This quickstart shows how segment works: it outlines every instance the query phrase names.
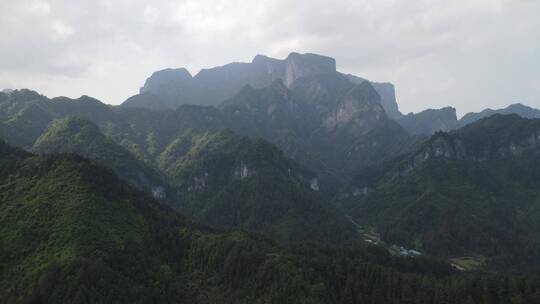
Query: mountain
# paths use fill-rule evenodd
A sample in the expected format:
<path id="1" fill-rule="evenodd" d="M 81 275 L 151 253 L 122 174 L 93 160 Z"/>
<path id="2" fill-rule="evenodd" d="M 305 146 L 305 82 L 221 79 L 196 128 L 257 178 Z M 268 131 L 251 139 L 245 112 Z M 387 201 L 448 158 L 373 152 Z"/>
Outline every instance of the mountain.
<path id="1" fill-rule="evenodd" d="M 388 159 L 403 152 L 408 146 L 408 137 L 405 130 L 386 116 L 380 102 L 380 97 L 368 81 L 354 85 L 341 73 L 332 73 L 297 79 L 289 89 L 279 78 L 267 87 L 256 89 L 247 85 L 236 95 L 223 103 L 219 108 L 190 105 L 182 105 L 178 109 L 158 111 L 134 107 L 113 107 L 105 105 L 94 99 L 84 96 L 78 99 L 58 98 L 49 99 L 33 91 L 23 90 L 17 91 L 0 99 L 0 134 L 11 144 L 29 149 L 53 120 L 70 116 L 77 116 L 91 121 L 99 127 L 101 132 L 126 149 L 141 161 L 156 166 L 158 158 L 167 146 L 190 130 L 198 133 L 211 132 L 229 128 L 241 135 L 264 139 L 278 146 L 289 157 L 317 173 L 321 179 L 321 191 L 332 192 L 336 186 L 340 186 L 354 169 Z"/>
<path id="2" fill-rule="evenodd" d="M 166 69 L 155 72 L 147 79 L 139 94 L 126 100 L 122 105 L 131 107 L 135 104 L 140 107 L 155 108 L 160 108 L 164 105 L 173 109 L 182 104 L 209 105 L 216 106 L 237 94 L 244 86 L 248 85 L 256 89 L 267 87 L 280 78 L 286 87 L 290 87 L 296 80 L 301 78 L 336 73 L 336 61 L 332 58 L 315 54 L 301 54 L 293 52 L 282 60 L 260 55 L 255 56 L 253 60 L 249 63 L 234 62 L 223 66 L 202 70 L 193 77 L 185 68 L 173 69 Z M 395 99 L 394 85 L 387 83 L 371 83 L 381 97 L 383 106 L 392 118 L 400 114 Z M 355 85 L 367 80 L 351 75 L 344 75 Z"/>
<path id="3" fill-rule="evenodd" d="M 152 93 L 156 95 L 171 108 L 175 108 L 182 104 L 217 105 L 224 100 L 233 96 L 242 86 L 249 85 L 258 88 L 267 86 L 277 79 L 282 79 L 288 86 L 298 78 L 311 75 L 330 73 L 336 72 L 335 59 L 314 54 L 305 54 L 291 53 L 286 59 L 280 60 L 258 55 L 249 63 L 231 63 L 224 66 L 201 70 L 197 75 L 193 76 L 184 68 L 176 69 L 167 69 L 155 72 L 146 81 L 144 86 L 140 89 L 140 93 Z M 148 99 L 148 106 L 152 106 L 153 100 Z"/>
<path id="4" fill-rule="evenodd" d="M 540 110 L 532 108 L 522 104 L 516 103 L 518 104 L 513 104 L 503 109 L 498 109 L 494 110 L 490 109 L 486 109 L 480 112 L 476 113 L 468 113 L 462 117 L 459 121 L 458 125 L 462 127 L 468 124 L 476 121 L 482 118 L 490 116 L 496 114 L 517 114 L 525 118 L 540 118 Z"/>
<path id="5" fill-rule="evenodd" d="M 46 98 L 38 93 L 28 90 L 17 90 L 8 94 L 0 93 L 0 109 L 1 113 L 0 118 L 2 121 L 0 127 L 0 136 L 9 143 L 23 147 L 31 147 L 34 141 L 46 127 L 53 117 L 38 105 Z"/>
<path id="6" fill-rule="evenodd" d="M 458 120 L 456 114 L 456 109 L 449 107 L 438 109 L 430 109 L 417 113 L 413 113 L 403 116 L 393 117 L 401 126 L 407 130 L 410 135 L 426 135 L 430 136 L 439 131 L 448 131 L 460 128 L 486 117 L 496 114 L 517 114 L 525 118 L 540 118 L 540 110 L 535 109 L 521 104 L 513 104 L 505 108 L 495 110 L 487 109 L 477 113 L 468 113 Z"/>
<path id="7" fill-rule="evenodd" d="M 254 140 L 236 135 L 230 131 L 220 131 L 201 134 L 188 134 L 170 144 L 160 156 L 159 165 L 183 195 L 184 200 L 179 210 L 189 217 L 217 227 L 229 228 L 233 227 L 269 235 L 274 239 L 286 243 L 304 240 L 316 240 L 331 243 L 338 243 L 358 238 L 353 226 L 337 208 L 325 201 L 319 193 L 319 182 L 317 176 L 287 158 L 274 146 L 262 140 Z"/>
<path id="8" fill-rule="evenodd" d="M 174 190 L 164 181 L 164 177 L 159 173 L 149 166 L 136 159 L 133 155 L 124 148 L 118 145 L 112 140 L 104 136 L 96 125 L 89 121 L 74 117 L 70 116 L 65 118 L 54 120 L 51 124 L 34 143 L 32 151 L 40 154 L 63 153 L 74 153 L 94 160 L 101 165 L 112 170 L 121 178 L 137 188 L 151 194 L 155 199 L 168 200 L 176 200 L 176 195 Z"/>
<path id="9" fill-rule="evenodd" d="M 261 137 L 277 145 L 289 157 L 293 158 L 301 164 L 316 171 L 326 181 L 332 180 L 339 184 L 339 178 L 346 178 L 352 169 L 375 163 L 400 153 L 406 144 L 408 137 L 405 131 L 395 122 L 388 118 L 380 102 L 380 97 L 368 81 L 355 85 L 339 72 L 297 79 L 288 89 L 280 79 L 267 87 L 260 89 L 245 87 L 234 97 L 224 102 L 221 108 L 225 116 L 229 118 L 229 126 L 238 133 L 254 137 Z"/>
<path id="10" fill-rule="evenodd" d="M 308 239 L 338 242 L 356 238 L 357 234 L 341 212 L 327 203 L 318 190 L 326 189 L 316 174 L 304 169 L 283 155 L 274 146 L 256 139 L 243 138 L 225 130 L 228 118 L 216 108 L 185 105 L 174 111 L 156 111 L 132 108 L 109 108 L 99 117 L 94 117 L 94 121 L 101 124 L 101 129 L 92 122 L 70 116 L 70 112 L 77 113 L 81 111 L 66 109 L 61 113 L 57 110 L 59 99 L 40 101 L 40 110 L 50 114 L 51 121 L 36 127 L 30 134 L 42 133 L 33 141 L 32 150 L 39 153 L 75 153 L 89 158 L 110 169 L 132 185 L 170 204 L 176 209 L 199 221 L 221 227 L 236 227 L 265 234 L 283 242 Z M 243 164 L 259 174 L 240 179 L 237 172 Z M 267 189 L 263 197 L 260 193 L 260 189 Z M 64 114 L 66 118 L 52 118 Z M 99 109 L 102 106 L 91 103 Z M 88 114 L 96 110 L 88 109 Z"/>
<path id="11" fill-rule="evenodd" d="M 516 115 L 494 115 L 450 133 L 438 132 L 414 152 L 381 166 L 360 172 L 344 197 L 343 204 L 355 221 L 362 226 L 375 228 L 385 240 L 437 255 L 449 257 L 474 256 L 486 261 L 488 266 L 516 270 L 529 270 L 540 265 L 540 211 L 538 182 L 540 162 L 540 120 L 523 119 Z"/>
<path id="12" fill-rule="evenodd" d="M 395 92 L 395 88 L 393 84 L 389 83 L 370 82 L 381 98 L 381 103 L 384 109 L 388 116 L 392 119 L 399 119 L 402 115 L 398 107 L 396 100 Z M 346 76 L 351 82 L 355 84 L 359 84 L 363 82 L 368 80 L 356 76 L 351 74 L 347 74 Z"/>
<path id="13" fill-rule="evenodd" d="M 191 224 L 168 208 L 119 180 L 114 174 L 81 157 L 66 155 L 35 156 L 0 142 L 0 218 L 2 222 L 0 229 L 0 291 L 2 303 L 150 303 L 354 303 L 358 301 L 374 303 L 404 303 L 410 300 L 419 303 L 462 303 L 464 299 L 472 303 L 507 303 L 516 298 L 528 303 L 537 303 L 540 293 L 537 274 L 526 277 L 479 275 L 467 277 L 454 275 L 443 265 L 420 259 L 394 258 L 374 250 L 342 249 L 304 245 L 286 250 L 265 239 L 238 231 L 221 231 Z M 493 290 L 508 290 L 504 294 Z"/>
<path id="14" fill-rule="evenodd" d="M 410 135 L 426 135 L 430 136 L 438 131 L 444 131 L 446 132 L 455 129 L 458 123 L 456 113 L 456 109 L 451 107 L 447 107 L 440 109 L 430 109 L 417 113 L 410 113 L 395 119 L 404 128 L 405 128 Z"/>
<path id="15" fill-rule="evenodd" d="M 154 110 L 163 110 L 171 108 L 165 103 L 156 95 L 150 92 L 145 92 L 140 94 L 132 96 L 122 103 L 122 107 L 141 108 L 146 108 Z"/>
<path id="16" fill-rule="evenodd" d="M 34 91 L 24 89 L 22 90 L 16 90 L 9 94 L 0 93 L 0 136 L 10 144 L 30 149 L 35 141 L 48 126 L 50 122 L 56 118 L 63 118 L 67 116 L 75 116 L 90 120 L 100 126 L 113 123 L 118 124 L 121 122 L 115 122 L 115 115 L 110 107 L 93 98 L 86 96 L 82 96 L 77 99 L 71 99 L 64 97 L 59 97 L 50 99 Z"/>

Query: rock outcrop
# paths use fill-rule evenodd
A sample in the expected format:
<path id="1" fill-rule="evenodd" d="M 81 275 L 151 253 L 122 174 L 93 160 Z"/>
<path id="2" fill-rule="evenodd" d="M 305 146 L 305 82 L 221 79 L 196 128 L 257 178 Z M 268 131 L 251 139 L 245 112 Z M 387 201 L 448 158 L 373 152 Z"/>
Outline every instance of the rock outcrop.
<path id="1" fill-rule="evenodd" d="M 452 130 L 456 127 L 457 123 L 456 109 L 451 107 L 447 107 L 439 109 L 430 109 L 417 113 L 410 113 L 395 120 L 407 130 L 410 135 L 425 135 L 429 136 L 438 131 L 444 131 L 446 132 Z"/>
<path id="2" fill-rule="evenodd" d="M 387 115 L 392 119 L 396 120 L 401 118 L 402 114 L 399 109 L 396 99 L 395 92 L 395 88 L 393 84 L 385 82 L 381 83 L 377 82 L 371 82 L 372 86 L 377 92 L 381 98 L 380 102 L 384 109 Z M 368 80 L 355 76 L 356 75 L 347 74 L 346 76 L 352 83 L 359 84 Z"/>
<path id="3" fill-rule="evenodd" d="M 124 102 L 121 106 L 144 107 L 155 109 L 166 107 L 174 109 L 183 104 L 210 105 L 218 105 L 237 94 L 246 84 L 256 89 L 268 86 L 280 79 L 289 89 L 298 79 L 323 75 L 336 74 L 336 60 L 330 57 L 313 54 L 306 54 L 292 53 L 282 60 L 261 55 L 257 55 L 250 63 L 235 62 L 222 66 L 202 70 L 193 77 L 186 69 L 166 69 L 153 73 L 140 90 L 140 94 L 132 97 Z M 395 97 L 395 91 L 393 85 L 389 83 L 371 83 L 381 98 L 380 102 L 390 118 L 396 118 L 400 116 Z M 352 75 L 342 75 L 354 85 L 368 80 Z"/>
<path id="4" fill-rule="evenodd" d="M 285 82 L 286 86 L 290 86 L 293 82 L 299 78 L 332 73 L 336 73 L 336 63 L 335 59 L 329 57 L 313 54 L 306 54 L 292 53 L 286 58 L 285 62 L 286 68 L 284 76 L 280 76 Z"/>

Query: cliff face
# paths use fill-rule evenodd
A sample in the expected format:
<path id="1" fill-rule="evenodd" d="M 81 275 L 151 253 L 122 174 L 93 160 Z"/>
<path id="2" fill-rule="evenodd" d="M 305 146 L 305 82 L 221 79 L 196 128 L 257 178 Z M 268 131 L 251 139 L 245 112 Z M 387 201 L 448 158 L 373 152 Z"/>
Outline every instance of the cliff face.
<path id="1" fill-rule="evenodd" d="M 407 115 L 399 117 L 396 121 L 407 130 L 410 135 L 431 135 L 438 131 L 442 131 L 446 132 L 454 129 L 457 125 L 456 109 L 451 107 L 446 107 L 441 109 L 429 109 L 416 114 L 410 113 Z"/>
<path id="2" fill-rule="evenodd" d="M 519 104 L 513 104 L 505 108 L 499 109 L 486 109 L 477 113 L 468 113 L 458 120 L 456 114 L 456 109 L 451 107 L 447 107 L 439 109 L 430 109 L 417 113 L 411 113 L 404 116 L 393 117 L 399 124 L 407 130 L 410 135 L 425 135 L 430 136 L 438 131 L 442 131 L 446 132 L 460 128 L 484 118 L 497 114 L 501 114 L 505 115 L 512 114 L 516 114 L 525 118 L 540 118 L 540 110 L 535 109 L 518 103 Z"/>
<path id="3" fill-rule="evenodd" d="M 292 53 L 286 58 L 285 62 L 286 68 L 284 76 L 280 76 L 288 87 L 298 78 L 311 76 L 332 73 L 336 73 L 336 64 L 335 59 L 329 57 L 312 54 L 304 54 Z"/>
<path id="4" fill-rule="evenodd" d="M 515 114 L 511 115 L 498 115 L 498 114 L 481 120 L 456 131 L 447 134 L 441 133 L 435 135 L 430 141 L 430 146 L 439 142 L 445 142 L 447 149 L 440 146 L 441 153 L 435 154 L 432 153 L 433 156 L 443 156 L 447 158 L 472 160 L 479 161 L 500 159 L 518 156 L 540 147 L 540 122 L 536 120 L 524 119 Z"/>
<path id="5" fill-rule="evenodd" d="M 193 77 L 185 68 L 175 69 L 167 69 L 155 72 L 146 81 L 144 86 L 140 89 L 140 93 L 151 93 L 157 96 L 171 108 L 175 108 L 182 104 L 217 105 L 226 99 L 230 98 L 246 85 L 256 88 L 261 88 L 272 84 L 275 80 L 280 79 L 284 82 L 286 86 L 290 86 L 296 79 L 303 77 L 336 72 L 335 60 L 329 57 L 312 54 L 291 53 L 286 59 L 280 60 L 261 55 L 257 55 L 250 63 L 232 63 L 222 66 L 209 69 L 203 69 Z M 153 99 L 147 98 L 148 108 L 156 101 Z M 137 107 L 145 104 L 139 101 Z M 140 100 L 145 98 L 137 98 Z"/>
<path id="6" fill-rule="evenodd" d="M 371 82 L 372 86 L 376 90 L 380 97 L 380 102 L 384 109 L 387 115 L 392 119 L 397 120 L 403 116 L 399 109 L 396 99 L 395 92 L 395 88 L 393 84 L 385 82 L 381 83 L 377 82 Z M 348 74 L 344 76 L 346 76 L 352 83 L 359 84 L 367 80 L 360 77 L 354 75 Z"/>
<path id="7" fill-rule="evenodd" d="M 364 82 L 355 86 L 348 91 L 344 98 L 339 101 L 337 106 L 334 111 L 329 112 L 325 116 L 324 124 L 327 128 L 331 129 L 344 126 L 350 123 L 355 123 L 356 127 L 360 133 L 366 133 L 372 130 L 375 126 L 377 121 L 382 119 L 386 119 L 386 115 L 382 106 L 380 103 L 380 97 L 374 89 L 368 82 Z"/>
<path id="8" fill-rule="evenodd" d="M 496 114 L 478 121 L 460 129 L 448 133 L 444 132 L 437 132 L 428 140 L 401 165 L 397 171 L 396 175 L 408 175 L 411 171 L 430 159 L 443 159 L 447 160 L 480 162 L 502 160 L 521 156 L 534 155 L 540 147 L 540 120 L 524 119 L 515 114 L 509 115 Z"/>
<path id="9" fill-rule="evenodd" d="M 380 102 L 380 97 L 371 84 L 366 81 L 356 85 L 347 80 L 345 76 L 339 73 L 330 73 L 314 76 L 298 78 L 288 89 L 281 80 L 277 80 L 270 86 L 260 89 L 256 89 L 249 86 L 242 89 L 239 94 L 225 102 L 222 106 L 223 115 L 229 118 L 229 126 L 239 133 L 254 137 L 262 137 L 274 143 L 290 157 L 328 177 L 338 175 L 346 176 L 353 169 L 380 161 L 397 153 L 402 148 L 398 145 L 407 138 L 406 131 L 388 117 Z"/>
<path id="10" fill-rule="evenodd" d="M 180 86 L 192 80 L 191 74 L 184 68 L 180 68 L 178 69 L 166 69 L 155 72 L 145 82 L 144 86 L 140 89 L 140 93 L 159 91 L 164 89 L 168 89 L 169 87 Z"/>
<path id="11" fill-rule="evenodd" d="M 300 79 L 336 73 L 336 60 L 330 57 L 313 54 L 306 54 L 292 53 L 282 60 L 260 55 L 255 56 L 251 62 L 247 63 L 237 62 L 218 67 L 202 70 L 192 77 L 186 69 L 167 69 L 153 73 L 140 90 L 140 94 L 127 100 L 122 106 L 144 107 L 153 109 L 166 107 L 174 109 L 183 104 L 210 105 L 217 105 L 237 94 L 244 86 L 248 85 L 254 88 L 262 88 L 270 85 L 278 79 L 282 81 L 286 87 L 292 87 L 294 82 Z M 394 86 L 389 83 L 370 83 L 381 97 L 380 102 L 390 118 L 396 119 L 401 116 L 396 102 Z M 359 84 L 368 80 L 352 75 L 342 75 L 353 84 Z M 161 100 L 156 100 L 155 95 Z"/>

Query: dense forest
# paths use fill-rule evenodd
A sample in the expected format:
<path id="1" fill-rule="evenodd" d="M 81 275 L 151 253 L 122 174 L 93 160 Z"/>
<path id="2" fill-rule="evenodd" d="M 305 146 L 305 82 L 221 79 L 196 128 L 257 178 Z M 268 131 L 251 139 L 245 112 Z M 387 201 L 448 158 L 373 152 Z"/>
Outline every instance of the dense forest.
<path id="1" fill-rule="evenodd" d="M 540 232 L 538 224 L 540 213 L 538 181 L 540 177 L 539 139 L 540 121 L 522 118 L 516 115 L 494 115 L 450 133 L 440 132 L 434 135 L 416 151 L 385 164 L 359 173 L 352 185 L 352 189 L 366 189 L 366 194 L 358 196 L 350 195 L 340 201 L 356 221 L 377 229 L 385 240 L 439 256 L 453 257 L 468 256 L 477 256 L 494 269 L 525 272 L 538 268 L 540 261 Z"/>
<path id="2" fill-rule="evenodd" d="M 540 275 L 517 276 L 485 273 L 458 274 L 444 262 L 427 258 L 395 258 L 376 247 L 334 247 L 307 243 L 284 247 L 262 237 L 235 230 L 222 231 L 191 223 L 165 206 L 120 180 L 111 172 L 86 159 L 71 155 L 34 156 L 0 142 L 1 197 L 0 216 L 3 224 L 0 229 L 0 261 L 2 276 L 0 287 L 3 303 L 109 303 L 114 302 L 147 303 L 179 302 L 202 303 L 540 303 Z"/>

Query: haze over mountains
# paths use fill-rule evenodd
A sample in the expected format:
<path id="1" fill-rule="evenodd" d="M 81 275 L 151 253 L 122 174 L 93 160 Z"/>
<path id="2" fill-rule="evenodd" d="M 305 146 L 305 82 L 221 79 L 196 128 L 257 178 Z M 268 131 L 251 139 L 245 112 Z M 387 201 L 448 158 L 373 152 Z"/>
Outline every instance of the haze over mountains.
<path id="1" fill-rule="evenodd" d="M 168 69 L 154 72 L 140 89 L 140 94 L 130 97 L 121 105 L 128 107 L 138 107 L 154 109 L 177 108 L 180 104 L 219 105 L 225 100 L 231 98 L 243 87 L 248 85 L 254 88 L 260 88 L 268 86 L 277 79 L 281 79 L 286 87 L 290 87 L 298 78 L 321 75 L 340 74 L 344 76 L 354 85 L 369 80 L 350 74 L 342 74 L 337 71 L 335 59 L 315 54 L 306 54 L 292 53 L 283 60 L 272 58 L 262 55 L 256 55 L 250 64 L 237 62 L 218 67 L 202 70 L 193 77 L 186 68 Z M 392 83 L 384 83 L 370 82 L 381 98 L 380 102 L 388 117 L 398 122 L 412 135 L 430 135 L 439 130 L 448 131 L 465 125 L 489 114 L 502 113 L 506 114 L 515 113 L 529 118 L 538 117 L 531 108 L 517 104 L 511 105 L 507 109 L 493 110 L 477 115 L 470 113 L 458 120 L 455 109 L 450 107 L 439 109 L 430 109 L 417 113 L 402 114 L 399 110 L 395 95 L 395 89 Z"/>
<path id="2" fill-rule="evenodd" d="M 185 69 L 168 69 L 152 73 L 138 94 L 113 107 L 87 96 L 71 99 L 65 97 L 49 98 L 31 90 L 0 91 L 0 198 L 0 216 L 5 224 L 0 234 L 1 290 L 8 300 L 38 302 L 86 301 L 232 303 L 272 302 L 341 303 L 540 303 L 539 277 L 540 263 L 540 193 L 537 186 L 540 178 L 540 111 L 518 104 L 502 109 L 470 113 L 458 120 L 454 108 L 431 109 L 408 115 L 400 113 L 393 85 L 337 72 L 335 59 L 321 55 L 292 53 L 283 60 L 258 55 L 249 63 L 233 63 L 191 74 Z M 77 277 L 65 286 L 60 283 L 71 277 Z"/>
<path id="3" fill-rule="evenodd" d="M 255 56 L 251 63 L 232 63 L 219 67 L 202 70 L 193 77 L 185 68 L 167 69 L 155 72 L 146 81 L 144 85 L 140 90 L 140 95 L 129 99 L 122 105 L 155 108 L 157 103 L 162 107 L 175 108 L 182 104 L 217 105 L 236 94 L 243 86 L 248 85 L 254 88 L 266 87 L 278 79 L 282 80 L 286 87 L 290 87 L 296 79 L 303 77 L 337 73 L 335 59 L 315 54 L 305 54 L 291 53 L 286 59 L 280 60 L 261 55 Z M 399 113 L 393 86 L 388 83 L 372 83 L 381 97 L 381 102 L 391 117 Z M 352 82 L 357 84 L 366 80 L 352 75 L 344 75 Z M 143 101 L 143 96 L 150 100 Z"/>

